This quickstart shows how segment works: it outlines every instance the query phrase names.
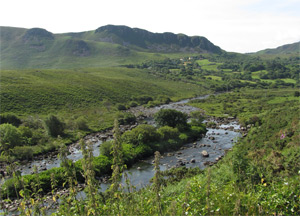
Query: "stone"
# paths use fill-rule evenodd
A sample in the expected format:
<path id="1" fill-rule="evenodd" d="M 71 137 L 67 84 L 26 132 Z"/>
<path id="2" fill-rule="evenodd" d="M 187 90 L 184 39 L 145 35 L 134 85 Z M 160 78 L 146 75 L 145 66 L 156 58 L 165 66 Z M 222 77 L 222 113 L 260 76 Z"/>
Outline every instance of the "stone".
<path id="1" fill-rule="evenodd" d="M 196 161 L 195 157 L 194 159 L 193 157 L 190 161 L 190 163 L 195 163 Z"/>
<path id="2" fill-rule="evenodd" d="M 209 157 L 209 156 L 208 152 L 204 150 L 204 151 L 201 152 L 202 156 L 205 157 Z"/>

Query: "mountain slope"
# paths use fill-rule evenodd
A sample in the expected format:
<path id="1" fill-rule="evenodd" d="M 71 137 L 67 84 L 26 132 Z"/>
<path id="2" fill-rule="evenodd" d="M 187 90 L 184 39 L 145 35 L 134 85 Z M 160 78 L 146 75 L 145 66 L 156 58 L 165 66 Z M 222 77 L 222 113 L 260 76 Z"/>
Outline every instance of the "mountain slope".
<path id="1" fill-rule="evenodd" d="M 156 59 L 163 58 L 172 54 L 207 53 L 221 53 L 222 50 L 203 37 L 190 37 L 182 34 L 164 33 L 152 33 L 141 29 L 131 28 L 124 26 L 115 26 L 110 25 L 101 27 L 94 31 L 81 32 L 77 33 L 54 34 L 44 29 L 38 28 L 28 29 L 8 27 L 0 27 L 1 37 L 0 36 L 1 47 L 1 55 L 0 64 L 2 69 L 43 68 L 65 68 L 88 67 L 117 66 L 117 65 L 141 62 L 147 59 Z"/>
<path id="2" fill-rule="evenodd" d="M 282 45 L 284 46 L 280 46 L 274 49 L 267 49 L 259 51 L 255 54 L 266 54 L 270 55 L 285 54 L 299 54 L 300 50 L 300 42 L 295 42 L 297 43 Z"/>

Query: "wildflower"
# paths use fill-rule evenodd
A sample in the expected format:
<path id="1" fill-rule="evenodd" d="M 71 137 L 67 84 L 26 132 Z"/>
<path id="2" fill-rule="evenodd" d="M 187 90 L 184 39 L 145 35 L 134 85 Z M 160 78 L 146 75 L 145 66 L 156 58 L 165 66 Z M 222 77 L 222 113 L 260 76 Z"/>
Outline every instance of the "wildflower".
<path id="1" fill-rule="evenodd" d="M 288 185 L 288 182 L 284 182 L 284 185 Z"/>
<path id="2" fill-rule="evenodd" d="M 280 137 L 280 139 L 284 139 L 285 138 L 285 134 L 283 132 Z"/>

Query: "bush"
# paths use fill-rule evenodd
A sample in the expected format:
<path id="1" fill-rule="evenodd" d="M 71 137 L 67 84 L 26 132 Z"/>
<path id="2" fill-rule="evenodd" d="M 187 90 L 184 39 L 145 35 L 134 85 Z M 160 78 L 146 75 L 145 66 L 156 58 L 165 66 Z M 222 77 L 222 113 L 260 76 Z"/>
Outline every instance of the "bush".
<path id="1" fill-rule="evenodd" d="M 135 123 L 136 122 L 136 118 L 135 115 L 129 112 L 123 113 L 121 113 L 121 112 L 117 114 L 117 118 L 119 122 L 120 125 L 131 124 Z"/>
<path id="2" fill-rule="evenodd" d="M 16 146 L 13 150 L 13 154 L 19 159 L 24 160 L 28 160 L 33 158 L 33 152 L 32 147 L 26 146 Z"/>
<path id="3" fill-rule="evenodd" d="M 33 133 L 32 129 L 28 128 L 30 127 L 22 126 L 21 126 L 17 129 L 19 129 L 22 139 L 22 143 L 25 145 L 30 145 L 34 144 L 32 142 Z"/>
<path id="4" fill-rule="evenodd" d="M 87 131 L 89 130 L 89 128 L 87 124 L 87 120 L 82 116 L 80 117 L 77 119 L 76 119 L 75 123 L 76 127 L 80 130 Z"/>
<path id="5" fill-rule="evenodd" d="M 154 118 L 155 118 L 156 123 L 160 126 L 164 126 L 177 127 L 182 130 L 186 128 L 188 126 L 187 123 L 187 118 L 188 118 L 187 114 L 181 112 L 176 110 L 170 109 L 161 109 L 160 111 L 156 113 Z"/>
<path id="6" fill-rule="evenodd" d="M 0 125 L 0 149 L 6 150 L 22 144 L 22 140 L 20 131 L 14 126 L 10 124 L 6 123 Z"/>
<path id="7" fill-rule="evenodd" d="M 200 125 L 202 126 L 191 126 L 191 129 L 187 132 L 188 136 L 191 141 L 194 140 L 195 140 L 200 137 L 202 137 L 199 135 L 204 134 L 207 132 L 206 128 L 204 124 Z"/>
<path id="8" fill-rule="evenodd" d="M 153 155 L 153 151 L 150 146 L 143 144 L 141 144 L 137 146 L 133 149 L 135 157 L 138 159 L 142 159 L 146 157 L 152 156 Z"/>
<path id="9" fill-rule="evenodd" d="M 65 124 L 59 120 L 56 116 L 52 115 L 50 115 L 45 121 L 46 128 L 48 132 L 49 135 L 53 137 L 57 137 L 59 135 L 63 135 L 64 133 Z"/>
<path id="10" fill-rule="evenodd" d="M 173 101 L 168 97 L 161 95 L 160 94 L 157 98 L 157 102 L 158 101 L 162 104 L 168 104 Z"/>
<path id="11" fill-rule="evenodd" d="M 107 157 L 111 157 L 111 156 L 113 141 L 106 141 L 108 142 L 103 142 L 100 146 L 100 151 L 101 155 L 103 155 Z"/>
<path id="12" fill-rule="evenodd" d="M 160 128 L 156 131 L 160 134 L 162 139 L 166 141 L 170 139 L 174 139 L 175 138 L 177 139 L 179 136 L 179 132 L 177 128 L 173 128 L 169 126 L 165 126 Z"/>
<path id="13" fill-rule="evenodd" d="M 20 119 L 16 116 L 13 114 L 2 114 L 4 115 L 0 115 L 0 124 L 8 123 L 13 125 L 17 127 L 22 123 Z"/>
<path id="14" fill-rule="evenodd" d="M 119 111 L 126 110 L 126 107 L 122 104 L 117 104 L 117 108 Z"/>
<path id="15" fill-rule="evenodd" d="M 101 155 L 99 156 L 94 158 L 93 163 L 92 161 L 95 170 L 95 174 L 99 176 L 102 175 L 106 174 L 110 174 L 111 172 L 111 167 L 112 163 L 108 156 Z"/>
<path id="16" fill-rule="evenodd" d="M 191 118 L 191 122 L 190 124 L 194 126 L 196 126 L 201 125 L 204 119 L 203 113 L 200 111 L 193 111 L 195 112 L 191 112 L 191 115 L 190 113 L 192 120 Z"/>
<path id="17" fill-rule="evenodd" d="M 160 135 L 156 130 L 154 126 L 148 125 L 144 125 L 142 124 L 135 128 L 130 131 L 126 131 L 122 136 L 122 140 L 126 143 L 129 143 L 135 145 L 148 144 L 146 143 L 154 142 L 158 141 L 160 139 Z"/>
<path id="18" fill-rule="evenodd" d="M 135 101 L 131 101 L 129 104 L 130 107 L 137 107 L 138 105 L 139 104 Z"/>
<path id="19" fill-rule="evenodd" d="M 132 100 L 136 101 L 141 105 L 146 104 L 150 101 L 153 101 L 153 98 L 149 96 L 141 96 L 137 97 L 133 97 Z"/>

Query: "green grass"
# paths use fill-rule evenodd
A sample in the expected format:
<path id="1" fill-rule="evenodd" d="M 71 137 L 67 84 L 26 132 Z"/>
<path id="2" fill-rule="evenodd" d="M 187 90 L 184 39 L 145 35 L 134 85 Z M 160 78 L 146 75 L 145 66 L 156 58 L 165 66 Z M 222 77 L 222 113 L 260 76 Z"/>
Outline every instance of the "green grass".
<path id="1" fill-rule="evenodd" d="M 198 60 L 195 62 L 199 64 L 198 65 L 202 66 L 212 64 L 212 62 L 211 62 L 207 59 L 201 59 L 203 60 Z"/>
<path id="2" fill-rule="evenodd" d="M 212 96 L 207 99 L 190 103 L 192 105 L 205 110 L 208 115 L 220 117 L 229 115 L 247 119 L 254 115 L 260 115 L 265 112 L 268 112 L 268 110 L 272 109 L 274 104 L 285 104 L 286 102 L 297 103 L 299 100 L 299 98 L 293 96 L 296 89 L 275 89 L 269 90 L 243 90 L 239 93 L 230 93 L 224 94 L 217 96 Z"/>
<path id="3" fill-rule="evenodd" d="M 295 84 L 298 82 L 294 79 L 287 78 L 283 79 L 279 79 L 282 80 L 287 83 L 291 83 Z"/>
<path id="4" fill-rule="evenodd" d="M 220 65 L 222 65 L 222 63 L 220 63 L 211 62 L 207 59 L 203 59 L 201 60 L 197 60 L 196 62 L 200 65 L 202 69 L 207 70 L 217 71 L 218 69 L 216 68 Z"/>
<path id="5" fill-rule="evenodd" d="M 271 83 L 275 83 L 276 80 L 268 79 L 262 79 L 260 78 L 260 74 L 268 73 L 267 72 L 266 70 L 262 70 L 260 71 L 252 72 L 252 77 L 253 79 L 257 79 L 263 81 Z M 298 82 L 294 79 L 286 78 L 282 79 L 278 79 L 284 81 L 286 83 L 291 83 L 295 84 Z"/>
<path id="6" fill-rule="evenodd" d="M 208 78 L 210 77 L 213 81 L 214 80 L 221 81 L 222 79 L 222 77 L 211 75 L 207 76 L 204 77 Z"/>
<path id="7" fill-rule="evenodd" d="M 270 104 L 280 104 L 290 101 L 296 101 L 300 102 L 299 99 L 299 98 L 292 96 L 287 96 L 285 97 L 275 97 L 275 98 L 268 101 L 267 103 Z"/>

